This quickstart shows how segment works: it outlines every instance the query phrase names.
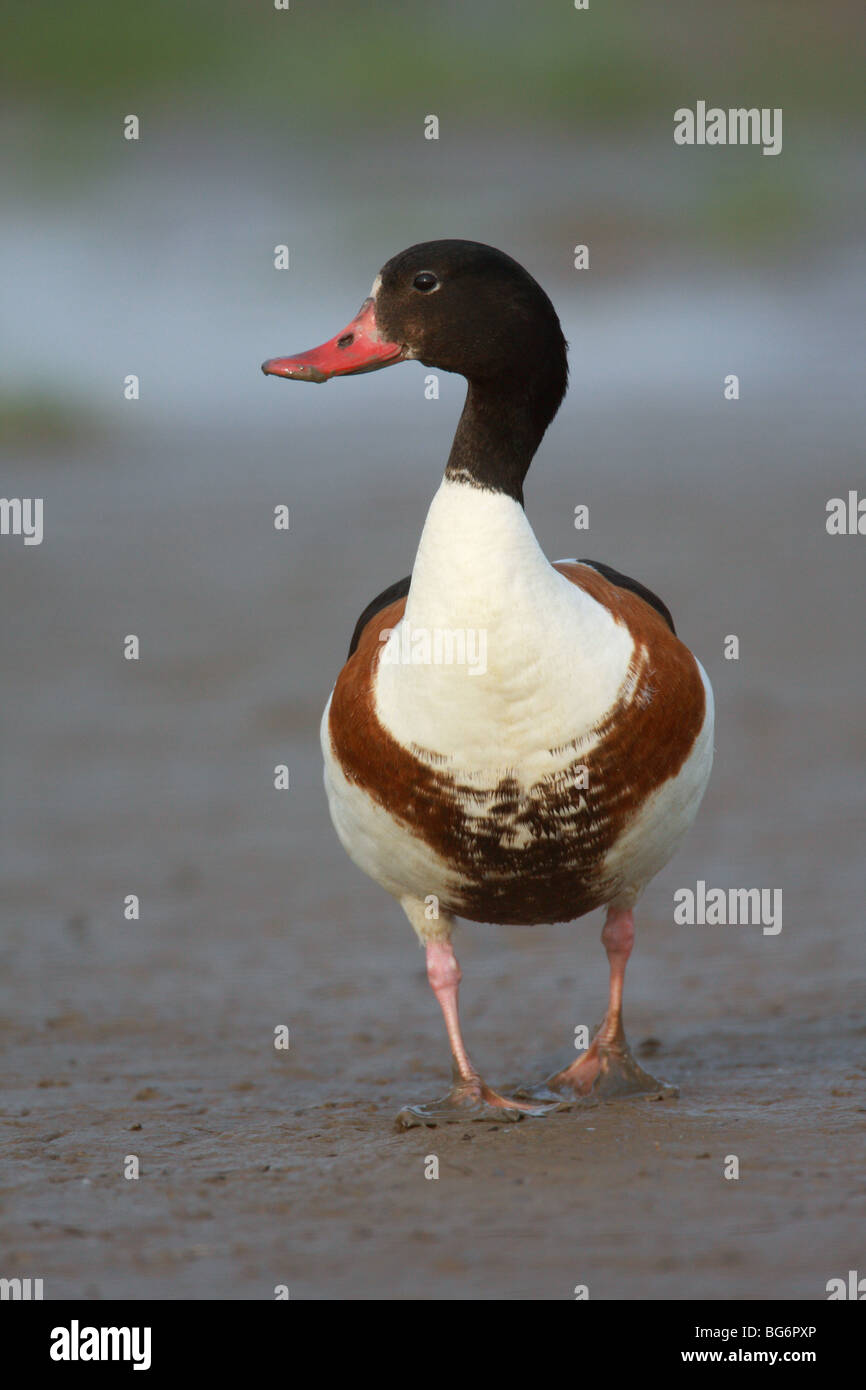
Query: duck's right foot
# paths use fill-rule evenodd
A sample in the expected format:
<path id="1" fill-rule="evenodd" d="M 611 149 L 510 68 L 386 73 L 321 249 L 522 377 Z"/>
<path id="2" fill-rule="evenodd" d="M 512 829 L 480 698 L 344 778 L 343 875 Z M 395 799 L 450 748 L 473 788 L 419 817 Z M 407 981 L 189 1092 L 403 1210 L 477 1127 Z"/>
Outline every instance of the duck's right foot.
<path id="1" fill-rule="evenodd" d="M 610 1042 L 601 1042 L 597 1037 L 587 1050 L 569 1066 L 555 1073 L 536 1086 L 519 1089 L 518 1096 L 530 1101 L 547 1102 L 557 1099 L 566 1099 L 570 1101 L 601 1101 L 631 1096 L 653 1095 L 665 1098 L 677 1098 L 678 1088 L 655 1078 L 644 1070 L 633 1057 L 624 1037 Z"/>

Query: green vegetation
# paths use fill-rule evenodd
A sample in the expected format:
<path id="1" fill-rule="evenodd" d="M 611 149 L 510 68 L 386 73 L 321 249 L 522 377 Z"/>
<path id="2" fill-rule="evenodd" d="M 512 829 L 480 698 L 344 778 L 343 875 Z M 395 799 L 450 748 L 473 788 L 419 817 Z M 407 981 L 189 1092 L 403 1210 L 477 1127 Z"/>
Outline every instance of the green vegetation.
<path id="1" fill-rule="evenodd" d="M 387 126 L 404 103 L 426 102 L 457 119 L 613 123 L 631 122 L 700 95 L 729 104 L 770 106 L 790 103 L 832 118 L 863 111 L 860 0 L 838 0 L 826 7 L 807 0 L 737 0 L 700 6 L 691 0 L 592 2 L 589 11 L 576 12 L 570 0 L 372 0 L 292 0 L 289 12 L 275 11 L 269 0 L 47 0 L 5 8 L 0 76 L 6 100 L 96 115 L 108 108 L 136 109 L 147 101 L 193 102 L 217 98 L 229 114 L 333 128 L 351 117 L 353 123 Z"/>
<path id="2" fill-rule="evenodd" d="M 33 385 L 14 392 L 0 392 L 0 447 L 19 452 L 92 439 L 100 430 L 102 422 L 96 414 L 79 401 Z"/>

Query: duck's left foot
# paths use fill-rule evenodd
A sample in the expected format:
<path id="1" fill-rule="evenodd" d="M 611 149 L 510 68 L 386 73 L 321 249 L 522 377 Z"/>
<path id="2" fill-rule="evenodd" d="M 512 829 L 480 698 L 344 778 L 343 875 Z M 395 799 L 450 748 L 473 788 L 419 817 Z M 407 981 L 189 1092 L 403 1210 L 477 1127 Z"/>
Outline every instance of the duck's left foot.
<path id="1" fill-rule="evenodd" d="M 677 1087 L 653 1077 L 636 1062 L 624 1039 L 604 1043 L 596 1039 L 585 1053 L 568 1067 L 556 1072 L 539 1085 L 518 1090 L 517 1095 L 528 1100 L 549 1101 L 556 1099 L 599 1101 L 631 1096 L 653 1096 L 666 1099 L 676 1098 L 679 1094 Z"/>
<path id="2" fill-rule="evenodd" d="M 502 1096 L 479 1078 L 457 1080 L 447 1095 L 431 1103 L 405 1106 L 398 1114 L 395 1121 L 397 1128 L 404 1129 L 417 1126 L 478 1121 L 515 1122 L 522 1120 L 525 1116 L 540 1117 L 564 1108 L 563 1096 L 552 1095 L 543 1100 L 523 1099 Z"/>

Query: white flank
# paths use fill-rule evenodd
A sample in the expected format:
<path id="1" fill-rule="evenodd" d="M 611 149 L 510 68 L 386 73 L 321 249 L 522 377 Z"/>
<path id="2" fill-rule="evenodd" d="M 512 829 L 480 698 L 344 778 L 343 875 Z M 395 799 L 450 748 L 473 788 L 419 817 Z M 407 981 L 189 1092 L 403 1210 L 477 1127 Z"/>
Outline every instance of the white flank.
<path id="1" fill-rule="evenodd" d="M 663 783 L 641 806 L 611 849 L 602 864 L 599 878 L 618 885 L 614 900 L 617 906 L 632 906 L 643 889 L 668 861 L 694 820 L 709 780 L 714 755 L 714 697 L 709 679 L 701 664 L 697 662 L 705 690 L 706 704 L 704 722 L 692 749 L 676 776 Z"/>
<path id="2" fill-rule="evenodd" d="M 346 778 L 333 752 L 328 726 L 330 697 L 323 715 L 320 732 L 324 763 L 324 780 L 331 818 L 342 845 L 353 862 L 371 878 L 395 897 L 413 896 L 422 902 L 432 893 L 445 902 L 459 894 L 461 879 L 442 858 L 423 841 L 416 838 L 363 790 Z"/>

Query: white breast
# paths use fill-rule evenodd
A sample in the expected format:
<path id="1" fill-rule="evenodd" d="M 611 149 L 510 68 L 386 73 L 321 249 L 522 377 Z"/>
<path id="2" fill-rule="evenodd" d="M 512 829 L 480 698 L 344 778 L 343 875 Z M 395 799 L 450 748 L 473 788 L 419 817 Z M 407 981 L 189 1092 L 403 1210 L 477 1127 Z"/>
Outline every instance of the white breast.
<path id="1" fill-rule="evenodd" d="M 379 720 L 403 746 L 433 754 L 437 764 L 470 777 L 477 772 L 489 786 L 489 773 L 510 768 L 528 783 L 574 761 L 574 740 L 587 737 L 617 701 L 635 646 L 627 627 L 615 622 L 605 608 L 553 569 L 540 548 L 521 506 L 510 497 L 446 479 L 433 499 L 420 542 L 404 617 L 385 645 L 376 676 L 375 699 Z M 407 653 L 424 654 L 424 632 L 435 657 L 437 632 L 451 634 L 451 649 L 459 655 L 460 636 L 476 665 L 406 661 Z M 448 656 L 448 640 L 440 639 L 441 656 Z M 484 670 L 477 659 L 484 652 Z"/>

